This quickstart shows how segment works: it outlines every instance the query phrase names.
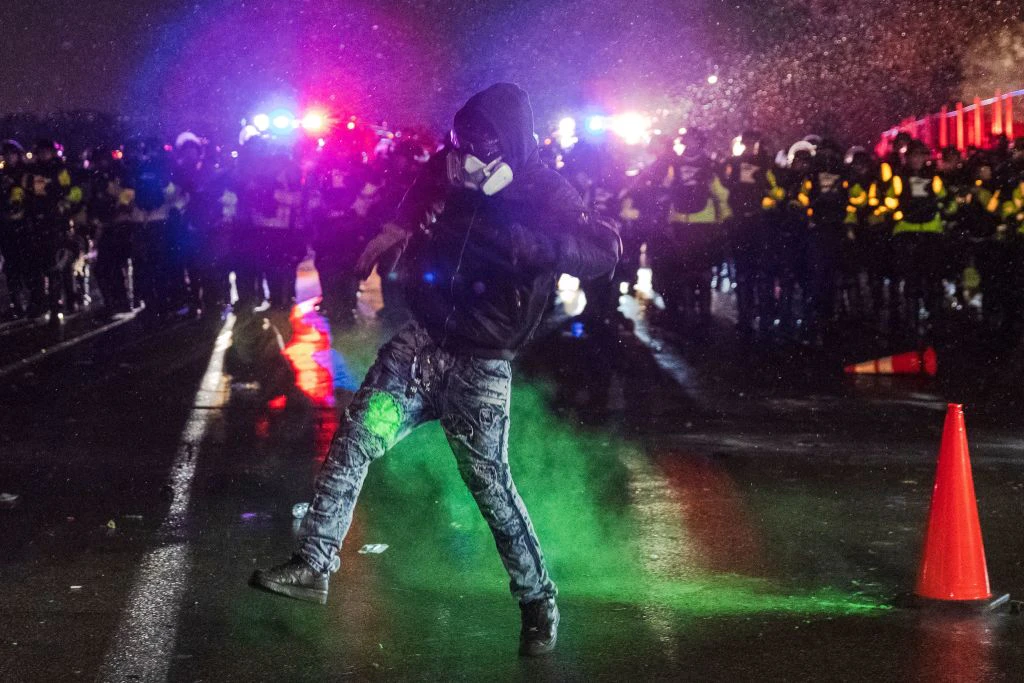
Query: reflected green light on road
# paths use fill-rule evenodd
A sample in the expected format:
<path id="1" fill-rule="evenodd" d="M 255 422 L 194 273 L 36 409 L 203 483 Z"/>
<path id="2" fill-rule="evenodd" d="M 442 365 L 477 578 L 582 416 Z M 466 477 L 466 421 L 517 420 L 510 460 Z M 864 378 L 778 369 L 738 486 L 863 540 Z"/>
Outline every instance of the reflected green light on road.
<path id="1" fill-rule="evenodd" d="M 654 478 L 642 481 L 624 453 L 636 452 L 636 447 L 604 434 L 581 432 L 553 415 L 543 389 L 525 383 L 513 391 L 510 454 L 513 475 L 534 521 L 552 574 L 564 598 L 596 600 L 629 605 L 662 605 L 690 615 L 738 615 L 754 613 L 856 614 L 889 608 L 863 595 L 847 594 L 828 588 L 801 593 L 765 578 L 713 571 L 701 566 L 702 550 L 686 529 L 678 505 Z M 390 544 L 389 557 L 380 566 L 400 584 L 426 591 L 452 591 L 459 594 L 504 593 L 508 584 L 486 525 L 462 482 L 441 430 L 434 424 L 415 432 L 371 468 L 360 511 L 372 541 Z M 358 561 L 348 547 L 345 562 Z M 643 503 L 642 496 L 667 498 Z"/>

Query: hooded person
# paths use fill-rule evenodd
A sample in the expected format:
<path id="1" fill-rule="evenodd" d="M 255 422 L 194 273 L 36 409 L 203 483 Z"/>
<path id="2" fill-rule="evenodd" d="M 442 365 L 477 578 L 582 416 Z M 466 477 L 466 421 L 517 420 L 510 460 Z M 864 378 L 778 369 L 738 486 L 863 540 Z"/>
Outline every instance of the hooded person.
<path id="1" fill-rule="evenodd" d="M 406 274 L 407 296 L 413 319 L 383 346 L 346 413 L 317 480 L 310 510 L 301 524 L 299 550 L 288 563 L 253 573 L 252 585 L 279 594 L 325 604 L 330 571 L 349 528 L 357 498 L 370 464 L 418 425 L 439 419 L 465 481 L 490 528 L 521 610 L 520 654 L 537 655 L 553 651 L 557 637 L 556 586 L 549 577 L 537 536 L 510 474 L 507 453 L 512 360 L 537 330 L 561 272 L 585 279 L 610 275 L 621 252 L 617 233 L 588 214 L 580 197 L 567 180 L 542 164 L 533 130 L 533 115 L 526 92 L 514 85 L 501 82 L 473 96 L 456 115 L 450 145 L 427 164 L 380 235 L 368 244 L 356 268 L 365 277 L 385 253 L 402 252 L 398 259 Z"/>

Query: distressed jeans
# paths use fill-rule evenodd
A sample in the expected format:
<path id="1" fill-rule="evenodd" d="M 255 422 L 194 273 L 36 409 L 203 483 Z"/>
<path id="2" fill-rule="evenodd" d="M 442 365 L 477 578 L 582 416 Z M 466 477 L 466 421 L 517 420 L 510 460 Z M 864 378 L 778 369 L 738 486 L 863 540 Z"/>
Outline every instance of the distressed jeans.
<path id="1" fill-rule="evenodd" d="M 432 420 L 439 420 L 457 461 L 459 471 L 492 532 L 503 563 L 509 575 L 512 594 L 522 603 L 556 595 L 556 587 L 547 574 L 543 555 L 529 516 L 512 480 L 508 462 L 508 443 L 511 367 L 508 361 L 482 359 L 439 349 L 422 327 L 412 322 L 399 331 L 381 350 L 344 416 L 316 482 L 313 500 L 300 528 L 300 556 L 316 570 L 327 574 L 351 525 L 354 508 L 370 464 L 418 426 Z"/>

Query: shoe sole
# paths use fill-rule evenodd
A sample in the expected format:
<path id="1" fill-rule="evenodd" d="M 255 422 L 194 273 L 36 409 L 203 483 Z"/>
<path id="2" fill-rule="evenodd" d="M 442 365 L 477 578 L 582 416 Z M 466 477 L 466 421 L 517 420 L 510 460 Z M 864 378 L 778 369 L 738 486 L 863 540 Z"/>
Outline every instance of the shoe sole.
<path id="1" fill-rule="evenodd" d="M 286 596 L 294 599 L 326 605 L 327 601 L 327 591 L 284 584 L 266 579 L 258 570 L 252 576 L 249 582 L 251 586 L 274 594 Z"/>

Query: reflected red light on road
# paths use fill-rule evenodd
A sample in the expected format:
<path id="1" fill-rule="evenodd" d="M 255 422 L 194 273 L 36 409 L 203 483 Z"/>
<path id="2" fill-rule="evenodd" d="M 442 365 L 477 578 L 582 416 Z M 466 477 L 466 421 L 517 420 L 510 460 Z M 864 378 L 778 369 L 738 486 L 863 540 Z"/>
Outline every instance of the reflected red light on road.
<path id="1" fill-rule="evenodd" d="M 993 643 L 997 626 L 988 615 L 925 614 L 920 616 L 916 625 L 913 680 L 953 680 L 965 683 L 977 683 L 998 679 L 994 660 Z"/>
<path id="2" fill-rule="evenodd" d="M 314 410 L 315 429 L 314 434 L 314 447 L 317 461 L 324 461 L 338 425 L 334 387 L 334 365 L 332 361 L 330 329 L 327 320 L 314 309 L 319 298 L 300 302 L 293 308 L 289 319 L 292 330 L 292 337 L 282 352 L 289 362 L 295 374 L 295 384 L 309 399 Z"/>
<path id="3" fill-rule="evenodd" d="M 712 459 L 685 454 L 667 452 L 658 454 L 655 459 L 670 485 L 683 503 L 682 512 L 686 529 L 692 541 L 702 567 L 709 570 L 762 577 L 766 569 L 759 538 L 741 495 L 729 473 Z"/>
<path id="4" fill-rule="evenodd" d="M 334 406 L 334 379 L 330 359 L 330 334 L 326 319 L 310 308 L 301 304 L 293 308 L 290 318 L 293 336 L 282 352 L 291 364 L 296 376 L 295 384 L 317 406 Z"/>

